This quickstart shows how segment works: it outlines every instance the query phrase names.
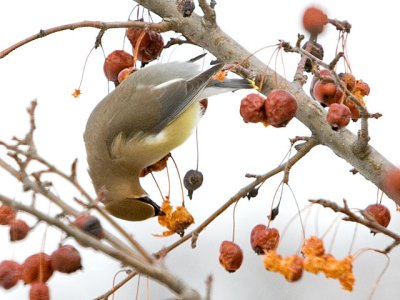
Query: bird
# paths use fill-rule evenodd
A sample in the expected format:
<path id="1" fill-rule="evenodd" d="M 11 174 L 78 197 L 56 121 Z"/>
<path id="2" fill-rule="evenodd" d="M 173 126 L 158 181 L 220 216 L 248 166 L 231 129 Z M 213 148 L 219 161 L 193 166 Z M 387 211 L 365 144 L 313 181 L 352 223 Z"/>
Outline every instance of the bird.
<path id="1" fill-rule="evenodd" d="M 112 215 L 118 218 L 130 221 L 142 221 L 155 216 L 163 215 L 159 205 L 153 201 L 140 184 L 139 174 L 142 170 L 158 161 L 187 140 L 197 125 L 202 113 L 200 100 L 224 92 L 255 88 L 254 82 L 241 78 L 225 78 L 221 80 L 214 79 L 215 75 L 225 68 L 225 63 L 217 63 L 205 70 L 201 70 L 199 64 L 189 61 L 181 62 L 158 63 L 141 68 L 127 78 L 95 106 L 88 119 L 84 133 L 84 137 L 88 166 L 88 172 L 95 190 L 98 194 L 103 191 L 102 200 L 107 211 Z"/>

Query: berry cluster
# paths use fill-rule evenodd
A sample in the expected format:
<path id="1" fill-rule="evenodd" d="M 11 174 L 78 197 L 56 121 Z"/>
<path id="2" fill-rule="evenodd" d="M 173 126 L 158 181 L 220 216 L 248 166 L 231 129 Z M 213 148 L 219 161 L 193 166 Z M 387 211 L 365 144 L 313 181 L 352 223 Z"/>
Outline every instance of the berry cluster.
<path id="1" fill-rule="evenodd" d="M 361 80 L 356 80 L 354 76 L 350 73 L 343 73 L 339 74 L 340 82 L 334 76 L 333 71 L 324 69 L 319 71 L 317 66 L 309 57 L 305 63 L 304 70 L 314 74 L 311 84 L 310 95 L 324 107 L 328 107 L 327 121 L 331 126 L 333 130 L 337 130 L 348 125 L 351 119 L 356 122 L 360 117 L 360 112 L 354 100 L 355 98 L 359 105 L 365 107 L 365 102 L 363 97 L 368 95 L 370 91 L 369 85 Z M 304 44 L 303 49 L 308 49 L 310 54 L 321 60 L 323 59 L 324 51 L 322 46 L 316 42 L 316 38 L 324 29 L 329 20 L 326 14 L 320 9 L 316 7 L 308 7 L 303 14 L 303 26 L 305 30 L 309 32 L 311 36 L 310 41 Z M 351 93 L 354 98 L 348 97 L 343 86 Z"/>
<path id="2" fill-rule="evenodd" d="M 81 261 L 81 257 L 79 251 L 71 245 L 62 245 L 55 250 L 51 255 L 41 252 L 32 255 L 26 258 L 22 264 L 12 260 L 5 260 L 0 263 L 0 287 L 6 289 L 10 289 L 16 285 L 19 281 L 30 285 L 29 300 L 45 300 L 50 299 L 50 292 L 46 283 L 55 271 L 62 273 L 69 274 L 74 272 L 82 268 Z M 27 225 L 16 229 L 11 229 L 12 224 L 21 224 L 22 220 L 17 220 L 15 211 L 7 205 L 0 206 L 0 224 L 10 226 L 10 241 L 20 240 L 22 236 L 25 237 L 30 228 Z M 95 217 L 88 214 L 81 214 L 71 224 L 74 226 L 98 239 L 103 238 L 104 234 L 100 221 Z M 24 229 L 22 234 L 20 228 Z"/>
<path id="3" fill-rule="evenodd" d="M 50 294 L 49 289 L 46 283 L 49 278 L 53 275 L 54 271 L 56 271 L 67 274 L 72 273 L 82 268 L 81 263 L 81 257 L 78 251 L 72 245 L 62 245 L 50 255 L 42 252 L 34 254 L 26 258 L 25 261 L 21 264 L 12 260 L 5 260 L 0 263 L 0 286 L 6 289 L 10 289 L 16 285 L 20 280 L 31 286 L 29 294 L 30 300 L 43 300 L 50 299 Z"/>
<path id="4" fill-rule="evenodd" d="M 311 91 L 312 97 L 320 103 L 324 107 L 328 107 L 327 121 L 332 127 L 332 129 L 337 130 L 348 125 L 351 119 L 356 122 L 360 117 L 360 112 L 353 100 L 347 97 L 340 85 L 336 83 L 332 71 L 324 69 L 324 70 L 319 71 L 319 74 L 314 76 L 311 85 Z M 361 80 L 356 80 L 354 76 L 350 73 L 341 73 L 339 76 L 341 82 L 347 89 L 357 100 L 361 106 L 365 107 L 364 95 L 365 96 L 369 95 L 370 89 L 367 83 L 366 83 Z"/>
<path id="5" fill-rule="evenodd" d="M 263 224 L 257 224 L 252 230 L 250 236 L 250 243 L 253 250 L 258 254 L 262 254 L 266 251 L 276 249 L 279 243 L 280 237 L 278 229 L 268 227 Z M 227 241 L 222 241 L 220 248 L 220 253 L 219 260 L 221 265 L 229 272 L 234 272 L 239 269 L 243 260 L 243 253 L 239 245 L 233 242 Z"/>
<path id="6" fill-rule="evenodd" d="M 352 291 L 354 285 L 355 279 L 354 275 L 352 272 L 352 264 L 353 260 L 352 256 L 348 256 L 341 260 L 337 260 L 333 255 L 326 253 L 323 244 L 322 240 L 314 236 L 313 236 L 305 240 L 302 248 L 302 252 L 305 257 L 303 262 L 304 270 L 311 273 L 316 274 L 320 272 L 324 273 L 327 278 L 338 279 L 344 290 Z"/>
<path id="7" fill-rule="evenodd" d="M 28 234 L 30 230 L 30 228 L 26 222 L 24 220 L 16 218 L 16 214 L 15 210 L 10 207 L 6 205 L 1 205 L 0 208 L 0 225 L 5 225 L 9 226 L 9 235 L 10 241 L 19 241 L 24 239 Z"/>
<path id="8" fill-rule="evenodd" d="M 262 95 L 255 93 L 249 94 L 241 101 L 240 110 L 240 114 L 245 122 L 249 122 L 254 123 L 261 122 L 265 125 L 271 125 L 274 127 L 283 127 L 287 125 L 290 120 L 294 117 L 297 111 L 297 102 L 293 95 L 287 91 L 282 89 L 273 89 L 265 99 Z"/>
<path id="9" fill-rule="evenodd" d="M 130 28 L 126 30 L 126 35 L 132 46 L 133 51 L 133 55 L 132 55 L 125 51 L 121 50 L 116 50 L 110 53 L 106 58 L 103 66 L 104 74 L 108 80 L 114 82 L 116 86 L 120 83 L 136 70 L 135 66 L 136 60 L 141 60 L 142 66 L 159 57 L 164 47 L 164 41 L 160 33 L 154 31 L 134 28 Z"/>

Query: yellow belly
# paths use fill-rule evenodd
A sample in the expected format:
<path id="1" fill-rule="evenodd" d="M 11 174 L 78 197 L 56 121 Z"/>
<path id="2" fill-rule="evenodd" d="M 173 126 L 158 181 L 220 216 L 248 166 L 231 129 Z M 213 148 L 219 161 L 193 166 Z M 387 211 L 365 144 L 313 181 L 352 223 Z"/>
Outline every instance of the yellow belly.
<path id="1" fill-rule="evenodd" d="M 158 161 L 174 149 L 179 146 L 189 138 L 200 119 L 201 111 L 199 102 L 195 101 L 190 107 L 168 126 L 158 134 L 147 136 L 139 135 L 129 140 L 124 140 L 121 135 L 117 136 L 113 143 L 111 152 L 118 161 L 130 168 L 134 167 L 134 169 L 139 170 L 152 164 Z"/>

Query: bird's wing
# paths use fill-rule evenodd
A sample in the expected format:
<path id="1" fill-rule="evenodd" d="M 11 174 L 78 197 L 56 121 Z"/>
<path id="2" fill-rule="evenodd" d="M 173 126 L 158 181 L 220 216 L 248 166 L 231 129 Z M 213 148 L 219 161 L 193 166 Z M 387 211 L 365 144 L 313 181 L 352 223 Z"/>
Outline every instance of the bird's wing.
<path id="1" fill-rule="evenodd" d="M 159 85 L 155 88 L 158 95 L 160 106 L 160 116 L 159 121 L 155 124 L 151 132 L 155 133 L 159 132 L 171 123 L 177 118 L 196 100 L 199 100 L 196 97 L 208 84 L 211 79 L 218 71 L 222 69 L 223 64 L 218 64 L 189 80 L 178 79 L 169 81 Z"/>

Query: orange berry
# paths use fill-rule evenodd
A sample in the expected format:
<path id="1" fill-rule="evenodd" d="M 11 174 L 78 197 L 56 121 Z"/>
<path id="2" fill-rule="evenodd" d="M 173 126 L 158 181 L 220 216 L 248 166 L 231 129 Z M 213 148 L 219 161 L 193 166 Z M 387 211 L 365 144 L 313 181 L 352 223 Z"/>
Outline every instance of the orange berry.
<path id="1" fill-rule="evenodd" d="M 373 204 L 366 207 L 365 210 L 377 223 L 386 228 L 389 224 L 391 219 L 391 215 L 389 209 L 385 206 L 381 204 Z"/>
<path id="2" fill-rule="evenodd" d="M 303 15 L 303 25 L 306 31 L 307 30 L 310 34 L 314 35 L 318 35 L 324 30 L 324 26 L 328 23 L 328 18 L 326 14 L 320 9 L 312 6 L 306 9 Z"/>
<path id="3" fill-rule="evenodd" d="M 0 225 L 6 225 L 10 224 L 10 222 L 16 218 L 16 212 L 9 206 L 4 204 L 0 206 Z"/>

